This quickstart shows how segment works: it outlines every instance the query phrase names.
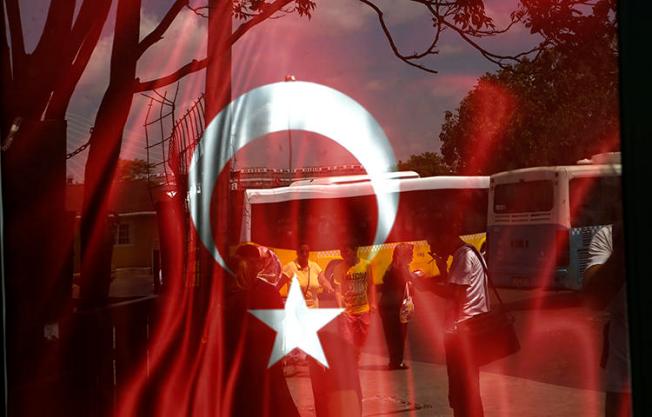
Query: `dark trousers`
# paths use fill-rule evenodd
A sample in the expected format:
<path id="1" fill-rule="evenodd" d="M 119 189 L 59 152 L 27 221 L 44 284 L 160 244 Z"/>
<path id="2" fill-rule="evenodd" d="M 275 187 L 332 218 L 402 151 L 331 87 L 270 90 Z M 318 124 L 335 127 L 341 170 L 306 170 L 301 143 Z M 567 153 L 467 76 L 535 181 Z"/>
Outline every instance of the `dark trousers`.
<path id="1" fill-rule="evenodd" d="M 407 333 L 407 323 L 400 323 L 400 306 L 381 306 L 379 310 L 382 322 L 384 333 L 389 355 L 389 365 L 398 365 L 403 362 L 404 350 Z"/>
<path id="2" fill-rule="evenodd" d="M 345 321 L 341 315 L 336 322 L 336 326 L 331 325 L 319 335 L 329 366 L 325 367 L 309 356 L 308 361 L 315 407 L 315 413 L 317 417 L 336 417 L 343 416 L 358 417 L 362 415 L 362 392 L 356 355 L 356 350 L 348 338 L 344 337 Z"/>
<path id="3" fill-rule="evenodd" d="M 455 417 L 482 417 L 484 416 L 479 384 L 479 369 L 473 360 L 467 349 L 465 349 L 465 344 L 460 342 L 458 337 L 447 335 L 445 341 L 446 360 L 448 377 L 449 391 L 449 405 L 453 409 Z"/>
<path id="4" fill-rule="evenodd" d="M 607 391 L 605 398 L 605 417 L 631 417 L 632 413 L 631 408 L 631 394 L 627 393 L 613 392 Z"/>

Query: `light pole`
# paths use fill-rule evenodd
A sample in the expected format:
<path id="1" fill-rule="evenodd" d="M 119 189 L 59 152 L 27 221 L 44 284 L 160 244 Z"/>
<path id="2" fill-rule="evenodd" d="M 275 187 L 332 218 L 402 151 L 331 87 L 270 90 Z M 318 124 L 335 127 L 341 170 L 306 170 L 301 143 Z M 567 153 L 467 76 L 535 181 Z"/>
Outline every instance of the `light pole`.
<path id="1" fill-rule="evenodd" d="M 288 117 L 288 154 L 288 183 L 291 183 L 293 178 L 292 171 L 292 153 L 291 136 L 290 121 Z M 295 75 L 291 74 L 287 74 L 284 81 L 289 82 L 296 81 Z"/>

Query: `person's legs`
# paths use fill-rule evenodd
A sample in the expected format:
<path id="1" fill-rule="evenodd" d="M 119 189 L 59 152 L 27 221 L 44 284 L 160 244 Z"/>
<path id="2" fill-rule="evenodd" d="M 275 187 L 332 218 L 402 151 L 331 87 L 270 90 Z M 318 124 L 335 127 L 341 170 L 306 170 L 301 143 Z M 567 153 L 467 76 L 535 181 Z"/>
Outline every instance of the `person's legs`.
<path id="1" fill-rule="evenodd" d="M 362 393 L 358 369 L 354 353 L 355 349 L 346 335 L 347 321 L 339 319 L 337 328 L 332 327 L 320 335 L 320 339 L 330 365 L 326 368 L 311 358 L 312 365 L 311 374 L 315 404 L 316 417 L 337 417 L 343 415 L 355 417 L 361 416 L 362 410 Z"/>
<path id="2" fill-rule="evenodd" d="M 382 321 L 384 334 L 389 356 L 389 367 L 400 365 L 402 358 L 402 351 L 399 350 L 399 339 L 401 338 L 400 329 L 396 322 L 400 320 L 393 320 L 392 314 L 395 310 L 388 308 L 379 309 Z"/>
<path id="3" fill-rule="evenodd" d="M 458 405 L 460 401 L 460 397 L 462 389 L 461 383 L 462 379 L 460 373 L 460 369 L 456 346 L 452 337 L 447 336 L 445 340 L 445 351 L 448 382 L 448 398 L 449 406 L 453 409 L 455 417 L 459 417 L 457 410 L 461 409 Z"/>
<path id="4" fill-rule="evenodd" d="M 606 391 L 605 394 L 605 417 L 631 417 L 631 393 L 625 393 Z"/>
<path id="5" fill-rule="evenodd" d="M 363 347 L 366 341 L 368 335 L 370 322 L 370 313 L 366 312 L 366 313 L 348 316 L 348 321 L 351 330 L 353 343 L 356 349 L 356 358 L 359 359 L 360 354 Z"/>
<path id="6" fill-rule="evenodd" d="M 366 313 L 359 314 L 354 316 L 354 342 L 356 346 L 360 349 L 364 346 L 368 335 L 370 322 L 370 313 L 366 312 Z"/>
<path id="7" fill-rule="evenodd" d="M 311 381 L 314 403 L 315 413 L 317 417 L 327 417 L 327 405 L 324 399 L 328 388 L 326 377 L 327 378 L 326 370 L 321 363 L 319 363 L 310 356 L 308 360 L 309 368 L 309 373 Z"/>
<path id="8" fill-rule="evenodd" d="M 397 359 L 400 361 L 398 362 L 403 364 L 405 347 L 407 335 L 407 327 L 408 327 L 407 323 L 401 323 L 399 318 L 399 320 L 397 320 L 399 328 L 399 336 L 397 339 Z"/>
<path id="9" fill-rule="evenodd" d="M 453 411 L 455 417 L 484 417 L 483 408 L 480 394 L 479 379 L 479 369 L 470 359 L 462 345 L 459 343 L 457 338 L 448 336 L 445 341 L 446 357 L 449 387 L 449 404 Z"/>
<path id="10" fill-rule="evenodd" d="M 483 417 L 484 415 L 479 382 L 479 368 L 474 364 L 469 363 L 466 370 L 466 383 L 467 393 L 466 397 L 468 408 L 468 415 L 475 417 Z"/>

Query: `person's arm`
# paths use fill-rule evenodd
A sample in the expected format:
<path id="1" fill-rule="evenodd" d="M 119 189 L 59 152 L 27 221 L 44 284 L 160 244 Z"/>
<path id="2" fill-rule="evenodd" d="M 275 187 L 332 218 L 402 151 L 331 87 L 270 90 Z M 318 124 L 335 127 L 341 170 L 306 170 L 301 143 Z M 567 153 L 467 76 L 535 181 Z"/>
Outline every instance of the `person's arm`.
<path id="1" fill-rule="evenodd" d="M 336 266 L 335 271 L 331 272 L 331 281 L 333 282 L 334 288 L 335 297 L 337 304 L 339 308 L 344 308 L 344 301 L 342 293 L 342 288 L 341 283 L 338 278 L 339 271 L 338 273 L 337 268 Z"/>
<path id="2" fill-rule="evenodd" d="M 340 284 L 336 282 L 335 287 L 335 295 L 337 303 L 339 308 L 344 308 L 344 301 L 343 296 L 341 292 L 341 286 Z"/>
<path id="3" fill-rule="evenodd" d="M 285 274 L 286 273 L 281 273 L 280 277 L 277 283 L 276 282 L 276 287 L 279 289 L 283 287 L 284 285 L 288 284 L 291 280 L 292 279 Z"/>
<path id="4" fill-rule="evenodd" d="M 448 299 L 450 303 L 455 315 L 454 317 L 460 317 L 461 310 L 464 303 L 466 299 L 466 294 L 467 286 L 454 284 L 449 284 L 448 286 L 450 289 L 450 295 Z"/>
<path id="5" fill-rule="evenodd" d="M 325 290 L 327 294 L 333 294 L 335 291 L 333 287 L 329 281 L 326 278 L 323 272 L 320 271 L 318 275 L 318 281 L 321 287 Z"/>
<path id="6" fill-rule="evenodd" d="M 372 311 L 376 310 L 377 308 L 376 298 L 376 294 L 373 276 L 373 267 L 369 266 L 366 273 L 367 277 L 367 293 L 368 301 L 370 305 Z"/>
<path id="7" fill-rule="evenodd" d="M 439 281 L 443 282 L 447 282 L 448 280 L 448 268 L 447 259 L 445 259 L 434 254 L 432 254 L 439 272 L 439 277 L 440 277 Z"/>
<path id="8" fill-rule="evenodd" d="M 624 284 L 624 269 L 622 265 L 622 261 L 615 253 L 603 264 L 591 265 L 584 273 L 583 291 L 586 295 L 588 304 L 591 308 L 598 309 L 604 308 L 611 300 Z"/>
<path id="9" fill-rule="evenodd" d="M 284 286 L 288 285 L 288 289 L 289 291 L 289 286 L 291 282 L 292 276 L 294 275 L 294 271 L 292 267 L 291 263 L 289 263 L 283 266 L 281 274 L 277 283 L 276 282 L 276 287 L 279 293 Z"/>
<path id="10" fill-rule="evenodd" d="M 448 299 L 453 299 L 457 297 L 458 291 L 457 285 L 452 285 L 444 283 L 435 283 L 429 287 L 429 290 L 439 296 Z"/>
<path id="11" fill-rule="evenodd" d="M 594 236 L 589 246 L 589 267 L 584 271 L 583 278 L 582 289 L 589 307 L 596 309 L 603 309 L 620 289 L 624 283 L 624 267 L 623 246 L 621 236 L 618 229 L 611 240 L 609 229 L 603 229 Z M 613 244 L 609 241 L 612 240 Z"/>
<path id="12" fill-rule="evenodd" d="M 439 275 L 437 276 L 426 278 L 425 276 L 417 275 L 413 275 L 413 279 L 414 287 L 419 290 L 425 290 L 430 291 L 444 298 L 450 298 L 452 295 L 452 290 L 447 286 L 448 274 L 448 266 L 446 260 L 433 254 L 432 255 L 439 271 Z"/>

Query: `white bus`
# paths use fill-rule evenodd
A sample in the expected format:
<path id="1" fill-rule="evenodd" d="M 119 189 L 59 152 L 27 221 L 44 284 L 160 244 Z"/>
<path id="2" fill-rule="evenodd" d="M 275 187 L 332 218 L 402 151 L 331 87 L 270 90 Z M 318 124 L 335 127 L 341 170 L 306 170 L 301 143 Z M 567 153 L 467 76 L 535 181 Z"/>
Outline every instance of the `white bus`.
<path id="1" fill-rule="evenodd" d="M 396 219 L 384 245 L 373 247 L 378 211 L 376 196 L 368 178 L 356 177 L 314 181 L 315 185 L 304 182 L 292 186 L 270 189 L 250 189 L 245 192 L 240 241 L 254 242 L 274 249 L 282 262 L 288 262 L 295 257 L 295 248 L 301 243 L 309 244 L 312 252 L 310 257 L 324 267 L 331 260 L 339 257 L 339 247 L 352 237 L 363 244 L 359 256 L 370 258 L 373 252 L 372 266 L 376 268 L 374 275 L 378 282 L 390 261 L 393 248 L 398 242 L 415 242 L 415 247 L 413 267 L 433 275 L 438 272 L 428 253 L 428 247 L 424 240 L 434 224 L 454 211 L 464 211 L 464 239 L 481 249 L 486 236 L 486 216 L 489 182 L 489 177 L 460 177 L 446 176 L 415 178 L 413 174 L 405 174 L 384 180 L 381 192 L 398 194 L 398 207 Z"/>
<path id="2" fill-rule="evenodd" d="M 594 157 L 590 160 L 579 161 L 579 165 L 528 168 L 500 173 L 491 176 L 487 231 L 488 264 L 492 278 L 497 285 L 509 287 L 564 289 L 581 289 L 582 277 L 587 261 L 587 249 L 592 237 L 601 226 L 614 223 L 619 215 L 621 174 L 619 159 Z"/>

